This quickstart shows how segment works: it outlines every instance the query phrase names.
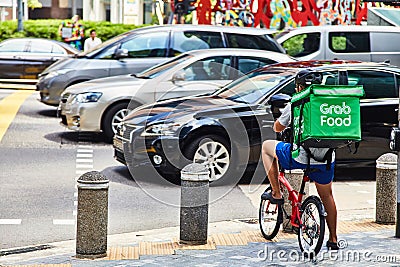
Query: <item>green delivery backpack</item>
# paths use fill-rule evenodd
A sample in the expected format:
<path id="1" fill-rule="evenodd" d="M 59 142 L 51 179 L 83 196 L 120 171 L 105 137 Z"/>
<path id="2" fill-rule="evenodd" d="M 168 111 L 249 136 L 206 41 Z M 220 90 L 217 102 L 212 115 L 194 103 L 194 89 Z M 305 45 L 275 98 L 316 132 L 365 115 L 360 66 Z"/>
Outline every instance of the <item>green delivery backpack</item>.
<path id="1" fill-rule="evenodd" d="M 291 100 L 292 110 L 293 144 L 293 156 L 296 157 L 296 152 L 300 146 L 307 148 L 313 147 L 316 148 L 330 148 L 334 149 L 348 145 L 356 141 L 361 141 L 360 99 L 364 94 L 363 86 L 329 85 L 319 85 L 313 84 L 304 90 L 294 95 Z"/>

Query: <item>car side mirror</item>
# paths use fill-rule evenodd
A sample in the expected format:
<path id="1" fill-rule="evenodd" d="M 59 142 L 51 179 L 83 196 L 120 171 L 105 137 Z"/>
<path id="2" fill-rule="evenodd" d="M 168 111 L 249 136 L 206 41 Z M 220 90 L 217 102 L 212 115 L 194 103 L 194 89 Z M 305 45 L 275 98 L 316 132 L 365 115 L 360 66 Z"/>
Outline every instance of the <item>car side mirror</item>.
<path id="1" fill-rule="evenodd" d="M 114 54 L 114 57 L 117 59 L 125 58 L 129 57 L 128 50 L 126 49 L 117 49 Z"/>
<path id="2" fill-rule="evenodd" d="M 271 110 L 273 114 L 274 118 L 278 118 L 281 114 L 281 113 L 280 109 L 284 108 L 291 99 L 291 96 L 290 96 L 286 94 L 278 94 L 274 95 L 269 99 L 267 103 L 270 105 L 271 105 Z"/>
<path id="3" fill-rule="evenodd" d="M 184 81 L 185 79 L 185 72 L 181 70 L 179 71 L 178 71 L 175 73 L 173 75 L 171 79 L 172 82 L 174 83 L 180 81 Z"/>

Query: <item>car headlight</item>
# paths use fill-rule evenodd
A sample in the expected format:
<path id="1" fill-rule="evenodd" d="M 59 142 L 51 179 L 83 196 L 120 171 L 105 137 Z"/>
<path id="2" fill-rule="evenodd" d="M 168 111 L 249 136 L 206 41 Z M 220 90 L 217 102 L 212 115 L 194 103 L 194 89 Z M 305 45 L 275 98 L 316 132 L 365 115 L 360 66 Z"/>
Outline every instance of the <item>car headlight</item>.
<path id="1" fill-rule="evenodd" d="M 93 102 L 97 102 L 100 98 L 102 95 L 102 93 L 98 92 L 86 92 L 88 93 L 84 93 L 76 94 L 74 98 L 73 102 L 86 103 Z"/>
<path id="2" fill-rule="evenodd" d="M 48 73 L 45 77 L 46 79 L 50 79 L 57 76 L 66 74 L 68 72 L 74 70 L 72 69 L 59 69 L 61 70 L 52 71 Z"/>
<path id="3" fill-rule="evenodd" d="M 178 131 L 181 126 L 179 123 L 168 123 L 164 124 L 158 124 L 152 125 L 146 128 L 144 132 L 140 135 L 143 136 L 156 136 L 173 135 Z"/>

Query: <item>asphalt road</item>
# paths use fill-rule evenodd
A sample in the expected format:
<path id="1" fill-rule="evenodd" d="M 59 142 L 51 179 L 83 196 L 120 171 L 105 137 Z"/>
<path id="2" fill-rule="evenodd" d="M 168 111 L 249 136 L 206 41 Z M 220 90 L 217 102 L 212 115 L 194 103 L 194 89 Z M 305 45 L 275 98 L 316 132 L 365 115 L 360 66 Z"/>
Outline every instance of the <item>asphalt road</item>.
<path id="1" fill-rule="evenodd" d="M 76 180 L 84 172 L 94 170 L 102 172 L 110 180 L 109 199 L 109 234 L 113 234 L 166 227 L 179 225 L 179 213 L 180 187 L 163 182 L 151 172 L 145 172 L 132 177 L 127 168 L 114 160 L 112 146 L 103 142 L 100 134 L 78 133 L 67 130 L 60 126 L 54 107 L 47 106 L 37 101 L 38 92 L 30 91 L 14 117 L 7 113 L 14 108 L 18 108 L 18 101 L 10 101 L 8 97 L 22 91 L 14 90 L 0 89 L 0 111 L 3 106 L 0 118 L 0 195 L 1 199 L 0 212 L 0 250 L 18 247 L 24 247 L 75 238 L 75 226 L 77 197 Z M 257 217 L 257 211 L 239 187 L 228 186 L 211 187 L 210 192 L 211 201 L 209 212 L 209 222 Z"/>

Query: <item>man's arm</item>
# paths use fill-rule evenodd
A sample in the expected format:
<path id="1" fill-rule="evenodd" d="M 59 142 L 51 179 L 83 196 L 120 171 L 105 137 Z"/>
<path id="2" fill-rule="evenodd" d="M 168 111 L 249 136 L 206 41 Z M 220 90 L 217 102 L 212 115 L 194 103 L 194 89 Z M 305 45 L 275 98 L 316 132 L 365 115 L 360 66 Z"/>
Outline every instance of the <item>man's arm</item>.
<path id="1" fill-rule="evenodd" d="M 276 120 L 274 123 L 273 129 L 275 132 L 279 132 L 283 131 L 286 127 L 287 126 L 283 126 L 279 121 L 280 120 Z"/>

